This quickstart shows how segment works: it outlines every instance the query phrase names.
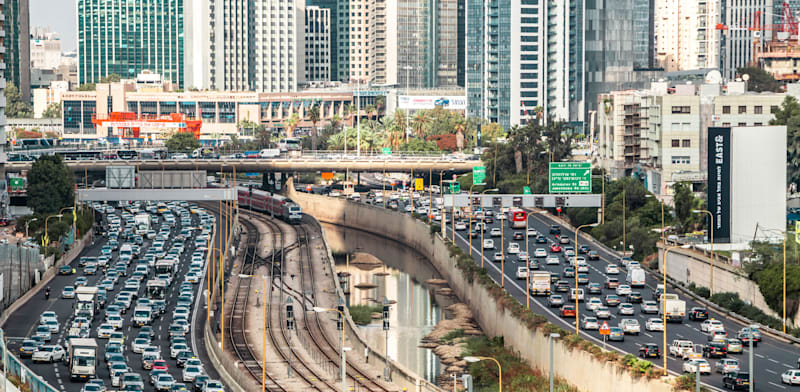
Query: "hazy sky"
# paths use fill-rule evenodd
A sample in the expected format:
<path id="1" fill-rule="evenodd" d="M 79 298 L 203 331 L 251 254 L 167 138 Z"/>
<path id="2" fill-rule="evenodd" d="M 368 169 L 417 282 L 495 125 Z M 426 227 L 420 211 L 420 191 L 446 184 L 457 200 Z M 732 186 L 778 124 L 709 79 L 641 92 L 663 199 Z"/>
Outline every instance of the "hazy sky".
<path id="1" fill-rule="evenodd" d="M 62 50 L 66 52 L 75 50 L 77 45 L 76 36 L 76 15 L 76 0 L 30 0 L 30 19 L 31 27 L 38 26 L 49 27 L 51 31 L 59 32 L 62 40 Z"/>

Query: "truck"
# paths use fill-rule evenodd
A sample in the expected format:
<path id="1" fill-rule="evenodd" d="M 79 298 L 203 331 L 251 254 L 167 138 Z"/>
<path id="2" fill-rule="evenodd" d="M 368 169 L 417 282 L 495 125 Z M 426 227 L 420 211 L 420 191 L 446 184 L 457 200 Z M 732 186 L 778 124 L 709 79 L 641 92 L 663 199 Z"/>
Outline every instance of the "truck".
<path id="1" fill-rule="evenodd" d="M 98 346 L 95 339 L 85 338 L 71 338 L 68 343 L 68 354 L 66 358 L 71 380 L 88 380 L 96 377 L 97 353 Z"/>
<path id="2" fill-rule="evenodd" d="M 547 296 L 550 295 L 551 289 L 550 282 L 551 284 L 551 279 L 550 272 L 546 271 L 532 271 L 530 279 L 530 285 L 529 289 L 531 294 L 536 295 L 543 295 Z"/>
<path id="3" fill-rule="evenodd" d="M 632 287 L 644 287 L 645 283 L 645 271 L 641 268 L 632 268 L 628 271 L 627 278 L 627 283 Z"/>
<path id="4" fill-rule="evenodd" d="M 77 316 L 82 313 L 84 314 L 88 314 L 88 319 L 90 320 L 94 317 L 96 308 L 96 299 L 98 288 L 94 286 L 80 286 L 75 290 L 76 296 L 76 302 L 74 308 L 74 315 Z"/>
<path id="5" fill-rule="evenodd" d="M 137 235 L 145 235 L 150 229 L 151 223 L 151 219 L 150 215 L 146 213 L 141 213 L 143 214 L 138 214 L 134 216 L 134 222 L 136 229 L 135 231 Z"/>
<path id="6" fill-rule="evenodd" d="M 661 297 L 663 304 L 659 308 L 659 316 L 666 312 L 666 318 L 668 322 L 672 321 L 675 322 L 682 322 L 685 315 L 686 309 L 685 301 L 679 299 L 677 294 L 664 293 Z"/>
<path id="7" fill-rule="evenodd" d="M 151 323 L 153 316 L 152 310 L 150 306 L 138 306 L 134 309 L 133 318 L 133 324 L 140 327 L 145 325 L 149 325 Z"/>

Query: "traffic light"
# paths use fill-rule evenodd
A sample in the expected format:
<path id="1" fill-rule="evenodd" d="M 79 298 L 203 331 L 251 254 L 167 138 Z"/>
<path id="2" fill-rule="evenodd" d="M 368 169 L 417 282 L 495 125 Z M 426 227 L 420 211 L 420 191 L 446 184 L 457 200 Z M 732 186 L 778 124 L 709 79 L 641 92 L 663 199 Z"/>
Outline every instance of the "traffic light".
<path id="1" fill-rule="evenodd" d="M 295 326 L 295 321 L 293 311 L 293 302 L 290 297 L 288 297 L 286 303 L 286 321 L 287 329 L 289 330 L 293 330 Z"/>
<path id="2" fill-rule="evenodd" d="M 253 190 L 253 186 L 251 185 L 248 186 L 249 192 L 249 196 L 252 196 Z"/>
<path id="3" fill-rule="evenodd" d="M 384 302 L 382 309 L 383 325 L 383 329 L 388 331 L 390 327 L 389 322 L 389 307 L 388 303 Z"/>
<path id="4" fill-rule="evenodd" d="M 344 305 L 338 305 L 336 309 L 340 312 L 337 312 L 338 316 L 337 317 L 337 330 L 341 331 L 343 327 L 343 322 L 342 315 L 344 311 Z"/>

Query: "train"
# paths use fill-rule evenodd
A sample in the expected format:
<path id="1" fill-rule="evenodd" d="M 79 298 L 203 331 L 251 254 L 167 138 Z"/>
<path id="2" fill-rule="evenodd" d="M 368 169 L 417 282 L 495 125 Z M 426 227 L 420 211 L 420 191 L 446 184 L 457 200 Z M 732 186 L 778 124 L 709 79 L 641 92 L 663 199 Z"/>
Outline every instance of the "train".
<path id="1" fill-rule="evenodd" d="M 301 207 L 290 199 L 286 197 L 251 187 L 247 186 L 237 186 L 237 196 L 239 206 L 266 213 L 279 218 L 291 224 L 297 224 L 301 223 L 302 217 L 302 211 Z"/>

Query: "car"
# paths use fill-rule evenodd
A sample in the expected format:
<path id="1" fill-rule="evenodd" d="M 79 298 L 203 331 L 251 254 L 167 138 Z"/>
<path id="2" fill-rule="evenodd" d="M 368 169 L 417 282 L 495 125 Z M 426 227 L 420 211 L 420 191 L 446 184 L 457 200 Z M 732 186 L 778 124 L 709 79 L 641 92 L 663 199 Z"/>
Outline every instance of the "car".
<path id="1" fill-rule="evenodd" d="M 664 327 L 663 320 L 659 318 L 648 318 L 645 324 L 645 329 L 648 331 L 658 331 L 662 332 L 664 331 Z"/>
<path id="2" fill-rule="evenodd" d="M 562 295 L 556 294 L 551 294 L 548 298 L 548 305 L 551 307 L 558 307 L 564 305 L 564 299 Z"/>
<path id="3" fill-rule="evenodd" d="M 611 317 L 611 313 L 608 307 L 602 306 L 598 308 L 597 308 L 594 313 L 596 318 L 601 319 L 610 319 Z"/>
<path id="4" fill-rule="evenodd" d="M 66 353 L 64 349 L 59 345 L 42 345 L 37 348 L 32 355 L 32 360 L 34 363 L 39 362 L 46 362 L 50 363 L 63 360 Z"/>
<path id="5" fill-rule="evenodd" d="M 564 280 L 558 280 L 555 285 L 557 287 L 555 287 L 557 292 L 568 292 L 570 288 L 570 283 Z"/>
<path id="6" fill-rule="evenodd" d="M 525 237 L 523 233 L 521 232 L 514 232 L 513 237 L 514 240 L 523 240 Z"/>
<path id="7" fill-rule="evenodd" d="M 762 339 L 761 333 L 758 326 L 754 325 L 749 325 L 751 326 L 743 328 L 739 331 L 750 332 L 752 332 L 754 339 L 755 342 L 760 342 Z"/>
<path id="8" fill-rule="evenodd" d="M 608 339 L 611 341 L 624 341 L 624 332 L 622 328 L 616 327 L 611 327 L 609 328 L 609 332 Z"/>
<path id="9" fill-rule="evenodd" d="M 781 374 L 781 382 L 785 384 L 794 385 L 800 385 L 800 369 L 790 369 Z"/>
<path id="10" fill-rule="evenodd" d="M 174 343 L 176 344 L 171 344 L 170 349 L 170 358 L 175 359 L 177 359 L 178 354 L 182 351 L 184 351 L 188 350 L 188 346 L 184 343 Z"/>
<path id="11" fill-rule="evenodd" d="M 703 347 L 703 356 L 707 358 L 723 358 L 727 357 L 727 345 L 723 342 L 711 342 L 704 346 Z"/>
<path id="12" fill-rule="evenodd" d="M 561 317 L 567 318 L 568 317 L 572 317 L 572 318 L 576 317 L 576 311 L 574 305 L 568 304 L 566 304 L 561 307 L 560 312 Z"/>
<path id="13" fill-rule="evenodd" d="M 124 322 L 124 320 L 120 315 L 116 314 L 111 314 L 106 317 L 106 323 L 110 325 L 117 330 L 122 329 Z"/>
<path id="14" fill-rule="evenodd" d="M 609 294 L 611 295 L 606 295 L 604 298 L 604 304 L 607 306 L 618 306 L 621 302 L 618 296 L 617 295 Z"/>
<path id="15" fill-rule="evenodd" d="M 599 298 L 595 297 L 592 297 L 587 300 L 585 304 L 585 308 L 590 311 L 594 311 L 601 306 L 602 306 L 602 302 Z"/>
<path id="16" fill-rule="evenodd" d="M 575 277 L 575 269 L 572 267 L 565 267 L 563 271 L 564 275 L 564 277 L 568 278 Z"/>
<path id="17" fill-rule="evenodd" d="M 529 260 L 528 252 L 522 251 L 518 253 L 517 257 L 519 261 L 524 262 Z"/>
<path id="18" fill-rule="evenodd" d="M 716 362 L 714 367 L 716 373 L 724 374 L 729 373 L 735 372 L 739 372 L 740 368 L 739 361 L 735 359 L 724 358 Z"/>
<path id="19" fill-rule="evenodd" d="M 75 288 L 72 286 L 65 286 L 62 291 L 61 296 L 62 299 L 74 299 L 75 297 Z"/>
<path id="20" fill-rule="evenodd" d="M 495 249 L 494 242 L 492 239 L 484 239 L 483 242 L 483 249 Z"/>
<path id="21" fill-rule="evenodd" d="M 59 267 L 58 274 L 61 275 L 71 275 L 75 272 L 73 268 L 72 267 L 68 265 L 64 265 L 64 266 Z"/>
<path id="22" fill-rule="evenodd" d="M 726 331 L 715 330 L 708 335 L 708 341 L 717 342 L 723 342 L 728 339 L 728 335 Z"/>
<path id="23" fill-rule="evenodd" d="M 153 362 L 152 369 L 155 370 L 164 370 L 168 371 L 169 370 L 169 366 L 167 362 L 162 359 L 158 359 Z"/>
<path id="24" fill-rule="evenodd" d="M 104 389 L 100 386 L 96 384 L 91 384 L 87 383 L 81 388 L 80 392 L 104 392 Z"/>
<path id="25" fill-rule="evenodd" d="M 737 339 L 741 341 L 745 346 L 749 346 L 751 343 L 751 335 L 748 329 L 744 328 L 737 333 Z M 755 337 L 752 340 L 752 344 L 753 348 L 758 346 L 758 341 Z"/>
<path id="26" fill-rule="evenodd" d="M 31 357 L 36 350 L 40 345 L 39 343 L 31 339 L 24 339 L 19 350 L 20 352 L 20 357 Z"/>
<path id="27" fill-rule="evenodd" d="M 642 292 L 635 291 L 631 291 L 631 292 L 628 296 L 628 302 L 633 303 L 642 303 L 643 301 L 643 297 L 641 293 Z"/>
<path id="28" fill-rule="evenodd" d="M 605 284 L 605 288 L 608 289 L 616 289 L 619 285 L 619 281 L 617 278 L 609 277 L 606 280 Z"/>
<path id="29" fill-rule="evenodd" d="M 714 319 L 709 319 L 702 322 L 700 326 L 700 329 L 702 332 L 709 333 L 716 330 L 724 330 L 724 326 L 721 321 Z"/>
<path id="30" fill-rule="evenodd" d="M 46 324 L 49 320 L 57 321 L 57 315 L 52 311 L 45 311 L 47 312 L 43 312 L 40 316 L 40 324 Z"/>
<path id="31" fill-rule="evenodd" d="M 689 310 L 688 315 L 689 320 L 696 321 L 700 321 L 707 320 L 709 317 L 709 313 L 707 309 L 699 307 L 694 307 Z"/>
<path id="32" fill-rule="evenodd" d="M 503 234 L 501 229 L 499 228 L 492 228 L 490 231 L 490 236 L 495 237 L 499 237 Z"/>
<path id="33" fill-rule="evenodd" d="M 633 305 L 629 303 L 621 303 L 618 308 L 618 313 L 621 315 L 634 315 L 635 313 L 635 309 Z"/>
<path id="34" fill-rule="evenodd" d="M 598 294 L 602 293 L 602 288 L 600 284 L 595 282 L 590 282 L 587 286 L 587 290 L 589 294 Z"/>
<path id="35" fill-rule="evenodd" d="M 569 244 L 570 242 L 569 236 L 563 235 L 559 237 L 559 243 L 562 244 Z"/>
<path id="36" fill-rule="evenodd" d="M 178 367 L 184 367 L 188 360 L 195 358 L 194 354 L 189 350 L 184 350 L 179 353 L 175 359 L 176 359 L 176 363 Z"/>
<path id="37" fill-rule="evenodd" d="M 51 340 L 52 336 L 52 333 L 49 327 L 41 325 L 40 325 L 38 326 L 37 326 L 34 332 L 35 336 L 37 336 L 46 342 Z"/>
<path id="38" fill-rule="evenodd" d="M 463 231 L 467 229 L 467 224 L 461 221 L 455 223 L 455 229 L 458 231 Z M 427 209 L 423 208 L 421 212 L 423 215 L 427 214 Z"/>
<path id="39" fill-rule="evenodd" d="M 619 269 L 616 265 L 612 264 L 608 264 L 605 269 L 605 273 L 610 275 L 613 274 L 619 274 Z"/>
<path id="40" fill-rule="evenodd" d="M 727 352 L 730 354 L 736 353 L 741 354 L 743 351 L 743 343 L 739 339 L 731 338 L 730 338 L 725 341 L 725 343 L 727 347 Z"/>
<path id="41" fill-rule="evenodd" d="M 658 303 L 654 301 L 648 300 L 649 301 L 644 301 L 640 306 L 641 312 L 645 314 L 654 314 L 659 312 L 659 307 Z"/>
<path id="42" fill-rule="evenodd" d="M 561 230 L 559 225 L 551 225 L 549 229 L 549 232 L 550 234 L 559 235 L 561 234 Z"/>
<path id="43" fill-rule="evenodd" d="M 175 379 L 169 374 L 165 373 L 163 374 L 159 374 L 153 383 L 156 391 L 160 391 L 169 392 L 175 384 Z"/>
<path id="44" fill-rule="evenodd" d="M 595 330 L 599 329 L 599 323 L 596 317 L 590 316 L 583 316 L 583 319 L 581 324 L 581 328 L 587 330 Z"/>
<path id="45" fill-rule="evenodd" d="M 129 372 L 122 375 L 122 383 L 123 391 L 142 391 L 144 387 L 144 383 L 141 377 L 138 373 L 133 372 Z"/>
<path id="46" fill-rule="evenodd" d="M 617 295 L 621 296 L 625 296 L 631 293 L 631 288 L 629 285 L 625 284 L 620 284 L 615 290 Z"/>
<path id="47" fill-rule="evenodd" d="M 220 381 L 216 380 L 209 380 L 211 381 L 207 381 L 203 388 L 202 392 L 224 392 L 223 386 L 222 385 Z"/>
<path id="48" fill-rule="evenodd" d="M 661 350 L 657 344 L 653 343 L 645 343 L 639 348 L 638 352 L 638 356 L 642 358 L 660 358 L 661 354 Z"/>
<path id="49" fill-rule="evenodd" d="M 690 359 L 692 360 L 685 361 L 682 368 L 684 373 L 696 373 L 698 368 L 701 374 L 711 374 L 711 367 L 709 363 L 704 359 Z"/>
<path id="50" fill-rule="evenodd" d="M 584 285 L 589 283 L 589 278 L 588 274 L 584 273 L 579 273 L 577 277 L 578 284 L 580 285 Z"/>
<path id="51" fill-rule="evenodd" d="M 203 388 L 206 383 L 206 382 L 211 381 L 210 377 L 204 374 L 199 376 L 196 376 L 192 383 L 193 387 L 193 391 L 198 392 L 202 392 Z"/>
<path id="52" fill-rule="evenodd" d="M 504 256 L 503 253 L 499 252 L 495 252 L 493 256 L 493 261 L 498 262 L 500 262 L 504 260 Z"/>
<path id="53" fill-rule="evenodd" d="M 527 237 L 538 237 L 539 235 L 538 231 L 537 230 L 532 228 L 528 228 L 527 233 Z"/>
<path id="54" fill-rule="evenodd" d="M 519 267 L 517 268 L 516 277 L 518 279 L 526 279 L 528 276 L 528 267 Z"/>
<path id="55" fill-rule="evenodd" d="M 542 248 L 537 248 L 534 252 L 534 257 L 539 258 L 543 258 L 548 256 L 546 249 Z"/>
<path id="56" fill-rule="evenodd" d="M 559 253 L 563 250 L 562 249 L 560 245 L 556 243 L 552 243 L 550 247 L 550 252 L 553 253 Z"/>
<path id="57" fill-rule="evenodd" d="M 640 331 L 640 326 L 638 320 L 634 319 L 622 319 L 619 324 L 619 327 L 622 328 L 624 333 L 627 334 L 639 335 Z"/>
<path id="58" fill-rule="evenodd" d="M 588 252 L 588 260 L 590 260 L 595 261 L 600 259 L 600 257 L 598 251 L 596 251 L 592 250 Z"/>
<path id="59" fill-rule="evenodd" d="M 587 253 L 591 250 L 588 245 L 581 245 L 578 249 L 578 253 L 581 254 L 589 254 Z"/>
<path id="60" fill-rule="evenodd" d="M 143 352 L 145 347 L 150 345 L 151 341 L 149 339 L 141 338 L 134 338 L 131 344 L 131 350 L 135 353 L 141 353 Z"/>
<path id="61" fill-rule="evenodd" d="M 97 329 L 97 338 L 104 339 L 108 339 L 115 330 L 114 326 L 108 323 L 102 323 Z"/>
<path id="62" fill-rule="evenodd" d="M 542 235 L 538 235 L 536 238 L 535 243 L 540 244 L 546 244 L 547 242 L 547 241 L 546 237 Z"/>
<path id="63" fill-rule="evenodd" d="M 548 265 L 558 265 L 560 264 L 560 260 L 559 257 L 555 256 L 548 256 L 546 259 L 545 264 Z"/>
<path id="64" fill-rule="evenodd" d="M 51 329 L 50 330 L 52 334 L 57 334 L 60 330 L 60 324 L 55 320 L 50 320 L 45 321 L 47 322 L 40 324 L 46 326 Z"/>

